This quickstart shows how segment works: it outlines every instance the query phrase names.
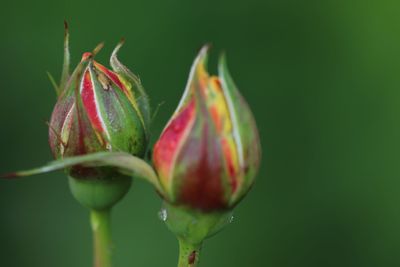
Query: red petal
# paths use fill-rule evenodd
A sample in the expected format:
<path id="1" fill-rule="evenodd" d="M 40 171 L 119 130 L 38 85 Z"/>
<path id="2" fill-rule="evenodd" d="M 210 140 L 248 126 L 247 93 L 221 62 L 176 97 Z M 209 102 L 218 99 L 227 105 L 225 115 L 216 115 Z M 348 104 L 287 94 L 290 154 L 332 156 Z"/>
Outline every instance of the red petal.
<path id="1" fill-rule="evenodd" d="M 182 174 L 174 173 L 175 179 L 178 179 L 177 183 L 179 194 L 178 202 L 195 208 L 207 211 L 225 209 L 228 205 L 225 200 L 225 192 L 223 184 L 223 162 L 220 147 L 217 140 L 208 132 L 208 125 L 201 126 L 202 130 L 200 137 L 194 137 L 187 141 L 181 152 L 177 161 L 180 165 L 185 166 Z"/>

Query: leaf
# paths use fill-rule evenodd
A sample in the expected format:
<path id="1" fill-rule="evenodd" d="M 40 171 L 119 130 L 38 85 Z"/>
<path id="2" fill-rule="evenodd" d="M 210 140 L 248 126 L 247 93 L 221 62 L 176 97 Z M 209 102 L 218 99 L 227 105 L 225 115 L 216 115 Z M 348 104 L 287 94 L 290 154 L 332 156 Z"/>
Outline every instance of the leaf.
<path id="1" fill-rule="evenodd" d="M 82 156 L 70 157 L 50 162 L 46 165 L 41 167 L 29 170 L 16 172 L 1 176 L 4 178 L 9 179 L 40 174 L 60 170 L 77 165 L 81 165 L 89 167 L 96 167 L 109 166 L 117 168 L 122 174 L 143 178 L 152 184 L 162 195 L 165 191 L 162 189 L 157 175 L 151 166 L 143 160 L 130 154 L 122 152 L 101 152 L 84 155 Z"/>

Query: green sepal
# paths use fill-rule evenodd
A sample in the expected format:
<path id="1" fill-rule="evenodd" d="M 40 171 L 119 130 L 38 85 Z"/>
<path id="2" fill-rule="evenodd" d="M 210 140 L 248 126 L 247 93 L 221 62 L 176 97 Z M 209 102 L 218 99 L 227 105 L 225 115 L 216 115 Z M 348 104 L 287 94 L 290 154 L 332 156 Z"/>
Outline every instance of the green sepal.
<path id="1" fill-rule="evenodd" d="M 112 208 L 118 201 L 122 199 L 129 190 L 132 180 L 129 176 L 119 175 L 115 177 L 109 177 L 106 179 L 79 179 L 69 176 L 69 186 L 72 194 L 77 201 L 82 205 L 92 210 L 106 210 Z"/>
<path id="2" fill-rule="evenodd" d="M 122 39 L 114 49 L 110 58 L 110 64 L 113 70 L 131 85 L 131 89 L 133 93 L 135 101 L 136 101 L 140 112 L 139 116 L 142 118 L 147 138 L 149 139 L 149 129 L 151 121 L 151 113 L 149 101 L 149 98 L 144 89 L 139 78 L 133 73 L 124 65 L 118 59 L 117 55 L 120 49 L 124 43 L 124 39 Z"/>
<path id="3" fill-rule="evenodd" d="M 70 77 L 70 59 L 69 40 L 69 29 L 68 24 L 65 20 L 64 23 L 64 52 L 63 65 L 61 77 L 60 82 L 57 92 L 59 96 L 65 87 Z"/>
<path id="4" fill-rule="evenodd" d="M 178 239 L 183 240 L 186 244 L 199 245 L 206 239 L 214 235 L 224 228 L 227 224 L 231 223 L 233 211 L 231 210 L 226 211 L 210 212 L 205 213 L 200 211 L 191 209 L 181 206 L 174 206 L 164 201 L 162 211 L 163 219 L 171 232 L 175 234 Z"/>
<path id="5" fill-rule="evenodd" d="M 98 100 L 99 111 L 99 115 L 102 119 L 105 127 L 108 134 L 102 137 L 111 145 L 112 151 L 126 151 L 138 156 L 143 157 L 147 147 L 147 142 L 145 130 L 142 126 L 141 118 L 124 93 L 113 84 L 109 86 L 113 89 L 105 91 L 98 78 L 93 78 L 92 81 L 95 95 Z M 97 77 L 96 73 L 91 65 L 87 68 L 92 77 Z"/>
<path id="6" fill-rule="evenodd" d="M 54 78 L 51 73 L 47 71 L 46 73 L 47 73 L 48 78 L 52 85 L 57 95 L 58 96 L 59 96 L 61 92 Z"/>
<path id="7" fill-rule="evenodd" d="M 223 53 L 219 60 L 218 69 L 219 77 L 221 81 L 222 87 L 231 117 L 234 131 L 233 134 L 238 154 L 239 164 L 243 172 L 243 181 L 237 190 L 231 198 L 230 203 L 233 206 L 238 203 L 251 187 L 256 176 L 261 158 L 261 146 L 256 123 L 250 107 L 237 88 L 232 78 L 228 69 L 225 55 Z"/>

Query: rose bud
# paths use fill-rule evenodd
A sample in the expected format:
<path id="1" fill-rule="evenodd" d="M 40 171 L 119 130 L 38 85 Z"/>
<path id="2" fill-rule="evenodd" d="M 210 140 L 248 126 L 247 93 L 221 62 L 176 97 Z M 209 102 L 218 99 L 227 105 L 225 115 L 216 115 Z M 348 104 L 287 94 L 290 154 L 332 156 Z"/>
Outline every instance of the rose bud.
<path id="1" fill-rule="evenodd" d="M 60 93 L 49 123 L 49 142 L 54 158 L 59 159 L 105 151 L 114 152 L 126 152 L 138 157 L 144 157 L 148 145 L 149 109 L 149 102 L 139 79 L 118 60 L 117 53 L 123 43 L 122 41 L 115 49 L 110 57 L 111 70 L 94 60 L 94 56 L 102 48 L 102 44 L 95 48 L 93 52 L 87 52 L 83 54 L 81 61 L 71 75 L 64 69 L 59 89 Z M 131 182 L 130 177 L 120 174 L 116 168 L 110 167 L 90 167 L 78 165 L 67 168 L 71 190 L 76 199 L 83 205 L 93 209 L 101 209 L 111 206 L 124 196 L 128 190 Z M 65 54 L 69 55 L 67 46 Z M 69 66 L 68 56 L 65 60 Z"/>
<path id="2" fill-rule="evenodd" d="M 52 114 L 49 126 L 49 143 L 54 156 L 56 159 L 104 151 L 125 151 L 142 158 L 147 148 L 148 138 L 147 134 L 148 126 L 148 101 L 139 80 L 118 62 L 116 55 L 119 45 L 111 58 L 111 64 L 114 71 L 108 69 L 93 59 L 92 53 L 84 53 L 81 62 L 72 75 L 59 97 Z M 96 168 L 87 168 L 75 167 L 71 169 L 70 175 L 79 178 L 85 178 L 96 177 L 109 174 Z"/>
<path id="3" fill-rule="evenodd" d="M 219 62 L 219 76 L 211 76 L 206 72 L 207 46 L 201 50 L 192 68 L 187 86 L 179 105 L 154 147 L 153 158 L 154 165 L 166 194 L 166 201 L 175 205 L 182 205 L 204 211 L 226 210 L 234 207 L 248 191 L 253 183 L 260 161 L 260 144 L 257 129 L 254 118 L 248 105 L 235 86 L 229 74 L 223 56 Z"/>
<path id="4" fill-rule="evenodd" d="M 95 56 L 103 44 L 99 45 L 92 53 L 84 53 L 81 61 L 70 76 L 69 70 L 70 60 L 68 27 L 65 22 L 64 57 L 64 62 L 60 85 L 56 85 L 53 78 L 49 75 L 50 79 L 58 94 L 58 98 L 49 123 L 49 141 L 51 149 L 56 160 L 42 167 L 26 171 L 15 172 L 0 176 L 9 179 L 65 169 L 69 177 L 69 183 L 72 194 L 82 205 L 90 209 L 92 230 L 94 239 L 94 267 L 110 267 L 112 263 L 112 251 L 113 245 L 111 240 L 110 215 L 112 207 L 128 192 L 133 177 L 149 177 L 150 182 L 159 180 L 153 170 L 142 158 L 146 152 L 149 136 L 148 132 L 150 116 L 148 99 L 138 78 L 119 62 L 117 53 L 121 46 L 122 42 L 113 51 L 110 60 L 112 71 L 94 60 Z"/>
<path id="5" fill-rule="evenodd" d="M 60 85 L 56 83 L 50 74 L 50 79 L 58 94 L 58 99 L 53 111 L 49 125 L 49 142 L 52 153 L 56 160 L 42 167 L 29 170 L 10 173 L 0 177 L 9 179 L 39 174 L 63 169 L 67 172 L 72 193 L 81 204 L 93 210 L 102 210 L 110 208 L 123 197 L 128 190 L 133 176 L 138 177 L 144 177 L 158 187 L 158 179 L 153 170 L 143 159 L 147 149 L 149 137 L 150 111 L 148 98 L 138 77 L 134 74 L 118 60 L 117 53 L 124 42 L 119 43 L 112 53 L 110 63 L 112 71 L 94 60 L 95 56 L 103 46 L 102 44 L 96 47 L 93 52 L 86 52 L 72 74 L 69 73 L 70 58 L 69 47 L 69 36 L 67 24 L 65 24 L 64 55 L 64 62 Z"/>
<path id="6" fill-rule="evenodd" d="M 206 70 L 207 54 L 208 47 L 204 47 L 193 64 L 185 91 L 175 112 L 167 124 L 154 147 L 153 156 L 153 162 L 163 189 L 164 207 L 160 214 L 170 230 L 178 237 L 180 244 L 180 251 L 179 266 L 197 266 L 199 250 L 204 239 L 216 233 L 225 225 L 231 221 L 233 207 L 239 202 L 252 186 L 259 166 L 261 155 L 261 150 L 257 127 L 254 118 L 248 105 L 237 89 L 227 69 L 224 57 L 219 60 L 219 76 L 210 76 Z"/>

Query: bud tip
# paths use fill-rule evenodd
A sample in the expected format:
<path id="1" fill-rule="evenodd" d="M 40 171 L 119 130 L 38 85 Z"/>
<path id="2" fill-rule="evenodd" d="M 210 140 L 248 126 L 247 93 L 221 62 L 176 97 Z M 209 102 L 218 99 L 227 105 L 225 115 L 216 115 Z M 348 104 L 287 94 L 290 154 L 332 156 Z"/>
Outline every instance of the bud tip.
<path id="1" fill-rule="evenodd" d="M 199 55 L 202 57 L 206 57 L 209 50 L 211 49 L 212 45 L 211 43 L 206 43 L 205 46 L 204 44 L 200 50 Z"/>
<path id="2" fill-rule="evenodd" d="M 92 56 L 94 57 L 104 46 L 104 42 L 99 43 L 97 46 L 96 46 L 92 52 Z"/>
<path id="3" fill-rule="evenodd" d="M 64 18 L 64 28 L 67 33 L 68 31 L 69 27 L 68 23 Z"/>
<path id="4" fill-rule="evenodd" d="M 88 59 L 93 57 L 93 54 L 90 52 L 86 52 L 84 53 L 83 53 L 82 57 L 81 62 L 88 60 Z"/>

